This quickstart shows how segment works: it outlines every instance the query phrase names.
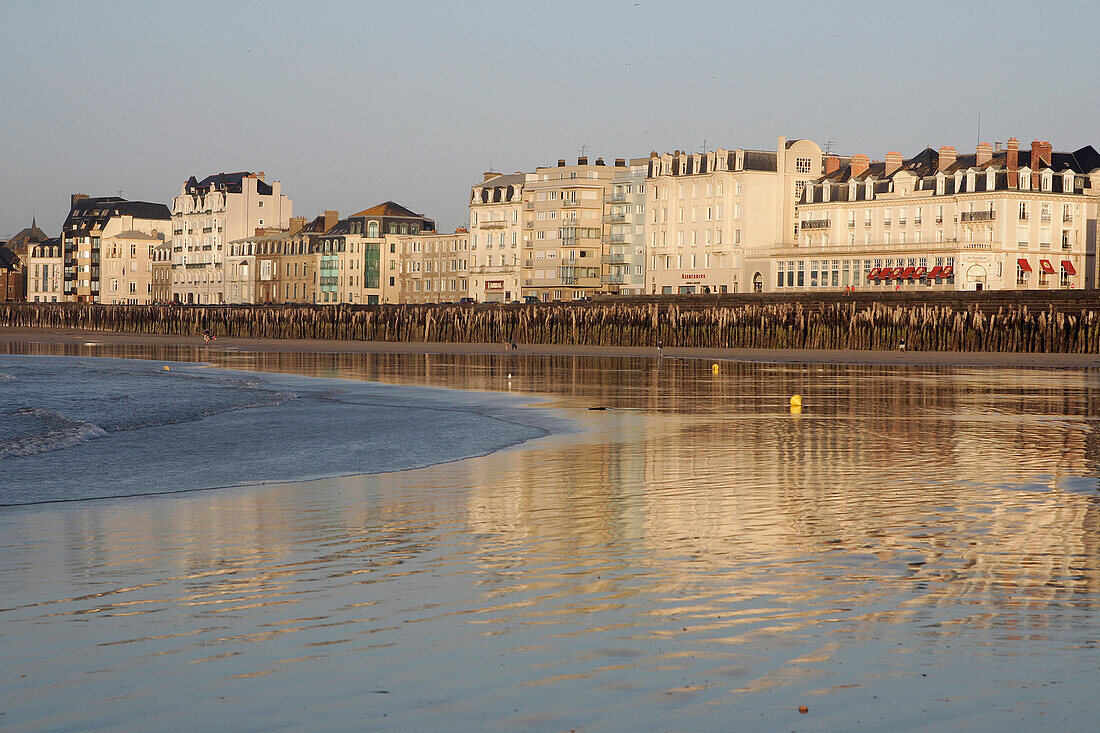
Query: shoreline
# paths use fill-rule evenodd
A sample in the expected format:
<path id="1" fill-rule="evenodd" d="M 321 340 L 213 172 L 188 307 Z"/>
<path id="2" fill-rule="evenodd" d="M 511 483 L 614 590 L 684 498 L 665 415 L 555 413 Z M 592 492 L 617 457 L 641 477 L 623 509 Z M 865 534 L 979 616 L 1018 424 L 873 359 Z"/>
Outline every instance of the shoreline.
<path id="1" fill-rule="evenodd" d="M 209 350 L 266 353 L 449 354 L 619 357 L 624 358 L 657 357 L 657 347 L 611 347 L 580 345 L 519 344 L 514 350 L 504 343 L 463 343 L 224 338 L 208 343 L 196 336 L 125 333 L 78 329 L 53 329 L 0 327 L 0 344 L 30 343 L 67 345 L 204 348 Z M 860 351 L 844 350 L 680 348 L 668 347 L 663 350 L 666 358 L 777 364 L 836 364 L 902 366 L 972 366 L 995 367 L 1085 368 L 1100 367 L 1100 354 L 985 352 Z"/>

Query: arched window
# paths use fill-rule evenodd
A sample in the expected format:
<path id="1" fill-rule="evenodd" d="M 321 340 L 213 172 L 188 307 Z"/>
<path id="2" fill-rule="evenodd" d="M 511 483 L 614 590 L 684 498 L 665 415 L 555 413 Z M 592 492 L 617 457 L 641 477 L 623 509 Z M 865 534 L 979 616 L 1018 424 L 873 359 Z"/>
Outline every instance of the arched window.
<path id="1" fill-rule="evenodd" d="M 373 238 L 378 238 L 378 222 L 374 221 L 370 221 L 368 225 L 368 237 Z"/>

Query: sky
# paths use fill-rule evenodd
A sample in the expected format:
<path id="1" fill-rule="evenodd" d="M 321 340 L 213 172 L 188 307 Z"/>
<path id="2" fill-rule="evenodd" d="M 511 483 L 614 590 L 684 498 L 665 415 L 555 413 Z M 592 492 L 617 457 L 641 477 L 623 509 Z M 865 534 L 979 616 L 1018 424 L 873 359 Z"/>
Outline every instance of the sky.
<path id="1" fill-rule="evenodd" d="M 466 224 L 469 189 L 488 170 L 512 173 L 579 157 L 643 158 L 653 151 L 751 148 L 775 150 L 777 137 L 810 138 L 835 152 L 914 155 L 926 146 L 973 150 L 980 131 L 982 141 L 1049 139 L 1056 151 L 1100 144 L 1100 85 L 1096 84 L 1100 2 L 732 2 L 627 0 L 542 2 L 392 2 L 213 2 L 0 0 L 0 240 L 36 221 L 52 237 L 59 233 L 73 192 L 169 203 L 187 177 L 242 170 L 263 171 L 293 200 L 294 215 L 311 217 L 328 208 L 346 215 L 390 199 L 436 220 L 441 232 Z"/>

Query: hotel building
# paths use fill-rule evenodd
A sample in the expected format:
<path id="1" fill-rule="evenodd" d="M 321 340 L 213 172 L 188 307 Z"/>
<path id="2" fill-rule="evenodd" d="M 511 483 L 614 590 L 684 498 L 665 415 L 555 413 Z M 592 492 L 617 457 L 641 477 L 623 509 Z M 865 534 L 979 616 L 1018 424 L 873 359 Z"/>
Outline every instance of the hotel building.
<path id="1" fill-rule="evenodd" d="M 650 294 L 707 294 L 763 290 L 768 251 L 778 242 L 788 241 L 794 226 L 795 203 L 804 186 L 822 174 L 822 150 L 811 140 L 788 141 L 781 137 L 775 151 L 719 148 L 705 153 L 652 153 L 649 161 L 646 222 L 650 267 L 647 275 Z"/>
<path id="2" fill-rule="evenodd" d="M 645 194 L 649 159 L 633 159 L 628 167 L 625 160 L 617 158 L 610 190 L 604 201 L 602 270 L 601 279 L 603 292 L 611 294 L 637 295 L 646 293 Z"/>
<path id="3" fill-rule="evenodd" d="M 102 302 L 102 249 L 104 241 L 124 233 L 141 233 L 161 240 L 170 225 L 171 214 L 164 204 L 133 201 L 128 201 L 119 197 L 91 197 L 81 194 L 74 194 L 71 199 L 71 207 L 62 229 L 61 237 L 64 261 L 64 300 L 83 302 Z"/>
<path id="4" fill-rule="evenodd" d="M 8 281 L 2 289 L 6 300 L 15 300 L 15 266 L 19 267 L 19 277 L 26 276 L 24 299 L 28 302 L 59 302 L 64 300 L 64 261 L 60 239 L 50 239 L 36 224 L 36 220 L 32 218 L 32 225 L 22 230 L 6 243 L 8 254 L 5 272 Z M 24 290 L 20 284 L 20 294 Z"/>
<path id="5" fill-rule="evenodd" d="M 507 175 L 486 172 L 481 183 L 472 186 L 469 217 L 470 268 L 469 296 L 481 302 L 508 302 L 519 298 L 521 242 L 524 238 L 525 211 L 530 211 L 530 206 L 525 209 L 523 193 L 526 175 L 519 172 Z"/>
<path id="6" fill-rule="evenodd" d="M 846 166 L 827 160 L 825 175 L 806 187 L 798 208 L 797 242 L 772 249 L 767 289 L 778 292 L 843 289 L 950 290 L 1095 288 L 1096 197 L 1100 187 L 1100 154 L 1089 145 L 1071 153 L 1054 153 L 1049 142 L 1034 141 L 1030 150 L 1021 150 L 1015 137 L 1004 146 L 980 143 L 974 154 L 958 155 L 953 147 L 928 148 L 908 160 L 893 151 L 881 162 L 871 162 L 866 155 L 854 155 Z"/>
<path id="7" fill-rule="evenodd" d="M 541 301 L 574 300 L 595 295 L 601 290 L 601 272 L 603 249 L 603 219 L 605 198 L 611 190 L 615 169 L 605 165 L 602 158 L 589 165 L 587 157 L 580 157 L 576 166 L 566 166 L 565 160 L 558 160 L 556 167 L 541 167 L 526 175 L 523 194 L 525 211 L 521 295 L 537 297 Z"/>
<path id="8" fill-rule="evenodd" d="M 257 228 L 286 229 L 292 214 L 292 201 L 281 193 L 281 182 L 266 183 L 263 173 L 239 172 L 207 176 L 201 182 L 192 177 L 183 184 L 179 195 L 174 199 L 171 213 L 173 253 L 172 296 L 179 302 L 208 304 L 226 302 L 227 297 L 225 260 L 227 243 L 254 236 Z"/>
<path id="9" fill-rule="evenodd" d="M 387 235 L 385 275 L 392 303 L 433 303 L 456 302 L 470 293 L 470 234 L 462 229 L 451 234 L 433 233 L 422 233 L 418 235 Z"/>

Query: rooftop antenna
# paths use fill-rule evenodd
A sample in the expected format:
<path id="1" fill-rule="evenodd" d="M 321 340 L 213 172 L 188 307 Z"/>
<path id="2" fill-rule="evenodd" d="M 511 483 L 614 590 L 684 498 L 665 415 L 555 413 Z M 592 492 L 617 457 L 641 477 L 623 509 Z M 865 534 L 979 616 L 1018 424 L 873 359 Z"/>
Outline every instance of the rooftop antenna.
<path id="1" fill-rule="evenodd" d="M 826 146 L 825 153 L 827 154 L 831 154 L 831 149 L 834 144 L 837 142 L 833 141 L 829 140 L 830 141 L 826 141 Z"/>
<path id="2" fill-rule="evenodd" d="M 979 109 L 977 116 L 977 144 L 981 144 L 981 115 Z"/>
<path id="3" fill-rule="evenodd" d="M 587 144 L 583 144 L 579 150 L 579 154 L 581 157 L 585 157 L 587 153 L 587 151 L 589 147 Z"/>

